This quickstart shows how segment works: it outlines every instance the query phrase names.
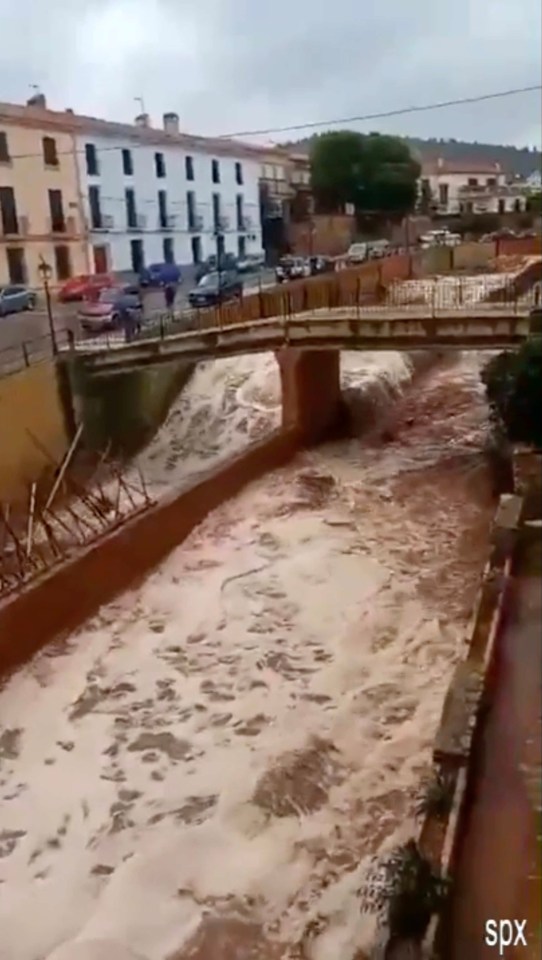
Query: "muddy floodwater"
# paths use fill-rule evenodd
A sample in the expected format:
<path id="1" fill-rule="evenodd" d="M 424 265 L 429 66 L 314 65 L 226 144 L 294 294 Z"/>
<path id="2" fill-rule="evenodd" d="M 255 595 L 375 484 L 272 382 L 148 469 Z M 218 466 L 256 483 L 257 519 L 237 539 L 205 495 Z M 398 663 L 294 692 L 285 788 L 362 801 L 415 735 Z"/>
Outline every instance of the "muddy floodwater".
<path id="1" fill-rule="evenodd" d="M 39 655 L 5 684 L 0 696 L 0 960 L 134 960 L 276 960 L 303 956 L 312 960 L 357 960 L 368 955 L 377 934 L 363 882 L 369 862 L 411 834 L 416 794 L 430 761 L 431 746 L 450 674 L 457 659 L 487 553 L 487 534 L 493 507 L 483 448 L 487 414 L 479 381 L 479 357 L 456 357 L 413 376 L 412 362 L 396 354 L 344 356 L 343 383 L 359 423 L 378 410 L 378 428 L 299 456 L 290 467 L 273 473 L 209 516 L 138 589 L 117 599 L 68 640 Z M 269 429 L 278 421 L 278 374 L 273 357 L 263 356 L 203 365 L 140 462 L 155 492 L 186 482 L 216 459 Z"/>

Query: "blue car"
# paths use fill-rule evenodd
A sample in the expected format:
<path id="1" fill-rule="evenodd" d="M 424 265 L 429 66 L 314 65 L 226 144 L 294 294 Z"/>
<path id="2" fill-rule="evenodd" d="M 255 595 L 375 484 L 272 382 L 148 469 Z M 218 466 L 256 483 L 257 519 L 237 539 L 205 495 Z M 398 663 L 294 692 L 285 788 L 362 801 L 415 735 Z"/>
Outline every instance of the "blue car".
<path id="1" fill-rule="evenodd" d="M 150 265 L 142 270 L 139 277 L 141 286 L 159 287 L 171 284 L 176 285 L 181 283 L 181 271 L 178 265 L 174 263 L 157 263 Z"/>

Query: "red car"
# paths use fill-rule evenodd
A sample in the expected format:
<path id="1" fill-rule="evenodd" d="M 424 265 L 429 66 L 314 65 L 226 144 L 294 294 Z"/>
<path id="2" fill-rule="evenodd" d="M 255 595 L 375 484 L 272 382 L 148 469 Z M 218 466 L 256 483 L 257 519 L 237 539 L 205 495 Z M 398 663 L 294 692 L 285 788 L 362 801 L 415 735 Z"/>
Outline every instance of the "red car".
<path id="1" fill-rule="evenodd" d="M 96 274 L 92 275 L 80 275 L 69 279 L 60 289 L 58 293 L 58 300 L 63 303 L 74 302 L 85 300 L 96 300 L 100 294 L 101 290 L 110 288 L 114 286 L 118 283 L 112 275 L 108 274 Z"/>

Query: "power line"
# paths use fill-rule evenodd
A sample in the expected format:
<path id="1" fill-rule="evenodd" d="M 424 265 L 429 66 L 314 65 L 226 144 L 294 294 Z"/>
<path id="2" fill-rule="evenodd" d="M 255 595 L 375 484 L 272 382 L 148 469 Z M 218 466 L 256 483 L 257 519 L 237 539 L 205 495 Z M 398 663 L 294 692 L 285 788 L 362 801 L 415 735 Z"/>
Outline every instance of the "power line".
<path id="1" fill-rule="evenodd" d="M 482 102 L 490 100 L 514 96 L 542 89 L 542 84 L 537 84 L 520 88 L 516 88 L 498 92 L 470 97 L 466 97 L 453 100 L 435 102 L 428 104 L 400 108 L 392 110 L 329 120 L 314 121 L 288 126 L 256 130 L 248 130 L 222 135 L 223 138 L 230 138 L 265 135 L 276 133 L 291 132 L 306 129 L 313 129 L 317 127 L 367 121 L 405 115 L 456 106 Z"/>
<path id="2" fill-rule="evenodd" d="M 260 136 L 275 133 L 284 133 L 307 129 L 314 129 L 321 126 L 328 126 L 401 116 L 428 111 L 510 97 L 542 90 L 542 83 L 528 86 L 476 96 L 446 101 L 439 101 L 422 105 L 399 108 L 392 110 L 342 118 L 334 118 L 329 120 L 311 121 L 294 125 L 256 130 L 239 131 L 201 139 L 224 140 L 250 136 Z M 144 148 L 155 147 L 175 146 L 175 143 L 150 143 L 132 143 L 130 150 L 136 151 Z M 10 155 L 9 160 L 36 159 L 44 157 L 42 152 Z M 57 151 L 56 157 L 68 156 L 73 157 L 85 155 L 85 150 L 70 149 L 66 151 Z M 120 151 L 124 148 L 117 146 L 99 146 L 99 154 L 114 151 Z M 257 151 L 262 148 L 255 145 L 243 144 L 239 146 Z M 194 144 L 193 151 L 198 153 L 198 147 Z M 70 131 L 61 130 L 60 132 L 70 135 Z M 72 135 L 79 135 L 74 131 Z"/>

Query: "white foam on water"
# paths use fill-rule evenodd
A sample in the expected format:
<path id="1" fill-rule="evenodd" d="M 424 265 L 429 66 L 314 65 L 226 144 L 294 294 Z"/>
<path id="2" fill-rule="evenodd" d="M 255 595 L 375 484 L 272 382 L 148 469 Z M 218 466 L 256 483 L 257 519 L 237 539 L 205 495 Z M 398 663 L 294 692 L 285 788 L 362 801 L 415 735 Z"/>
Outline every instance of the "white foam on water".
<path id="1" fill-rule="evenodd" d="M 300 456 L 289 468 L 274 472 L 210 515 L 141 586 L 106 607 L 67 642 L 41 654 L 9 680 L 0 694 L 0 802 L 0 960 L 78 960 L 133 957 L 145 960 L 219 960 L 228 935 L 237 940 L 241 960 L 257 942 L 260 960 L 284 958 L 301 943 L 310 960 L 354 960 L 358 949 L 372 950 L 379 935 L 374 917 L 360 909 L 367 864 L 412 834 L 416 792 L 427 765 L 446 687 L 458 653 L 485 556 L 485 535 L 490 510 L 478 458 L 486 415 L 475 357 L 433 371 L 396 405 L 396 438 L 384 444 L 378 434 L 328 445 Z M 275 425 L 278 419 L 278 372 L 272 355 L 202 365 L 141 460 L 156 491 L 180 484 Z M 397 397 L 411 375 L 411 362 L 397 354 L 344 355 L 343 383 L 350 388 Z M 450 446 L 459 460 L 450 466 Z"/>

